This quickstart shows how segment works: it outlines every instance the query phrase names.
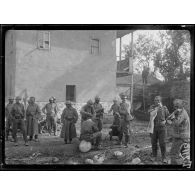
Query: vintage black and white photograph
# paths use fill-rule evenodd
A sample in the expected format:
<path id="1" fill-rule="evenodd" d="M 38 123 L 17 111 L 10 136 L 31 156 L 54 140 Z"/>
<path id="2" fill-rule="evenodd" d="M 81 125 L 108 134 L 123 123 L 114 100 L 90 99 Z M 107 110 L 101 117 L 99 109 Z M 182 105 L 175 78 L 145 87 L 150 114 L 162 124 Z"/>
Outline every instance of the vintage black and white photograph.
<path id="1" fill-rule="evenodd" d="M 1 140 L 4 145 L 4 165 L 18 165 L 27 166 L 54 165 L 58 166 L 65 165 L 85 166 L 125 165 L 129 168 L 136 165 L 137 169 L 149 166 L 156 167 L 176 166 L 182 169 L 190 169 L 193 163 L 190 153 L 191 133 L 190 123 L 191 101 L 190 95 L 192 58 L 192 40 L 191 33 L 185 25 L 179 25 L 167 28 L 161 24 L 159 28 L 154 28 L 146 25 L 141 27 L 128 25 L 124 28 L 109 27 L 99 28 L 61 29 L 50 26 L 33 28 L 17 28 L 17 24 L 15 28 L 6 29 L 4 39 L 5 91 L 4 97 L 5 117 L 5 127 L 1 132 Z"/>

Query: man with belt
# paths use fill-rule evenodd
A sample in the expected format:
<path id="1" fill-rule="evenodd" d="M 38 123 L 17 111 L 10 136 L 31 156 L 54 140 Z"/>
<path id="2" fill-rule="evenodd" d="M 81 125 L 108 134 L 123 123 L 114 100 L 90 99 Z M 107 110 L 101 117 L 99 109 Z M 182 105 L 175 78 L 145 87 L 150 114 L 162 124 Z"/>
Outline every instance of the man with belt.
<path id="1" fill-rule="evenodd" d="M 16 103 L 14 103 L 12 108 L 11 111 L 11 116 L 13 119 L 13 136 L 15 144 L 15 146 L 18 146 L 17 133 L 18 128 L 20 128 L 20 130 L 21 130 L 23 134 L 23 138 L 25 142 L 25 145 L 28 146 L 26 131 L 25 123 L 24 120 L 25 112 L 24 107 L 22 103 L 20 103 L 21 99 L 20 95 L 19 97 L 18 95 L 16 98 Z"/>
<path id="2" fill-rule="evenodd" d="M 61 116 L 61 121 L 63 124 L 62 130 L 64 134 L 64 140 L 65 144 L 70 143 L 71 143 L 72 139 L 76 137 L 76 129 L 75 125 L 78 119 L 78 114 L 75 108 L 73 108 L 71 102 L 69 101 L 66 102 L 66 107 L 63 111 L 62 115 Z"/>
<path id="3" fill-rule="evenodd" d="M 165 143 L 166 135 L 166 119 L 169 115 L 169 111 L 168 111 L 167 107 L 162 105 L 162 99 L 160 96 L 156 96 L 154 100 L 154 105 L 151 106 L 149 110 L 149 112 L 156 110 L 157 113 L 156 114 L 154 121 L 154 126 L 152 135 L 152 153 L 153 157 L 152 159 L 155 163 L 157 160 L 157 153 L 158 147 L 157 145 L 159 140 L 160 149 L 161 151 L 162 161 L 163 163 L 167 163 L 166 156 L 166 141 Z"/>
<path id="4" fill-rule="evenodd" d="M 100 103 L 100 98 L 101 97 L 97 96 L 95 97 L 95 101 L 93 105 L 94 106 L 95 116 L 95 121 L 100 132 L 102 130 L 103 124 L 103 117 L 104 109 Z"/>
<path id="5" fill-rule="evenodd" d="M 101 149 L 101 144 L 100 146 L 101 138 L 102 134 L 101 133 L 97 127 L 96 123 L 91 119 L 90 118 L 86 120 L 81 124 L 81 132 L 80 139 L 81 141 L 84 140 L 91 143 L 95 148 L 96 149 Z"/>
<path id="6" fill-rule="evenodd" d="M 34 135 L 35 137 L 35 141 L 38 141 L 38 121 L 41 115 L 41 111 L 39 107 L 35 102 L 35 97 L 30 97 L 29 104 L 26 111 L 27 127 L 27 133 L 29 136 L 29 138 L 30 142 L 33 138 Z"/>
<path id="7" fill-rule="evenodd" d="M 123 135 L 124 133 L 125 139 L 125 147 L 128 147 L 128 144 L 130 140 L 130 136 L 131 132 L 130 127 L 130 121 L 133 119 L 130 113 L 130 110 L 129 105 L 126 101 L 127 97 L 124 95 L 121 96 L 122 102 L 121 101 L 119 111 L 120 117 L 120 123 L 119 140 L 119 144 L 122 145 L 122 141 Z"/>
<path id="8" fill-rule="evenodd" d="M 14 99 L 13 97 L 9 97 L 9 102 L 6 106 L 5 109 L 6 125 L 6 141 L 8 141 L 8 139 L 10 131 L 11 131 L 12 137 L 13 140 L 13 128 L 12 130 L 13 126 L 13 120 L 11 116 L 11 113 L 10 113 L 14 103 Z"/>
<path id="9" fill-rule="evenodd" d="M 82 122 L 90 118 L 92 119 L 95 115 L 95 113 L 93 105 L 93 101 L 92 100 L 88 100 L 86 105 L 85 105 L 82 107 L 80 112 L 81 116 L 81 125 L 82 123 Z"/>
<path id="10" fill-rule="evenodd" d="M 49 100 L 49 104 L 48 102 L 42 109 L 42 111 L 45 115 L 46 113 L 46 119 L 49 131 L 50 136 L 51 134 L 52 129 L 53 129 L 55 137 L 56 135 L 56 122 L 55 118 L 57 115 L 57 107 L 55 103 L 53 103 L 53 98 L 50 98 Z"/>

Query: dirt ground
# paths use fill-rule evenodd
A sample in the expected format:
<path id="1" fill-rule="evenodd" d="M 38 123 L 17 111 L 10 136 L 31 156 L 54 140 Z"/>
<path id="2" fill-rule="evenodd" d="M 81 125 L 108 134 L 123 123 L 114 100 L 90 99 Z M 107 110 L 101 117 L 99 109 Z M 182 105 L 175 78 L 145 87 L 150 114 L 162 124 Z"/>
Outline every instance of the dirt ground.
<path id="1" fill-rule="evenodd" d="M 131 137 L 131 142 L 128 148 L 122 147 L 116 144 L 117 142 L 117 138 L 113 139 L 114 140 L 110 142 L 108 134 L 110 130 L 108 125 L 104 125 L 102 132 L 103 135 L 102 148 L 101 150 L 92 150 L 87 153 L 83 153 L 79 152 L 78 147 L 79 142 L 78 139 L 74 139 L 72 144 L 66 144 L 65 146 L 63 139 L 58 136 L 50 136 L 46 133 L 39 135 L 39 142 L 33 141 L 29 142 L 29 146 L 24 146 L 24 141 L 22 140 L 22 136 L 18 133 L 19 141 L 19 146 L 15 147 L 13 142 L 7 141 L 5 144 L 5 160 L 6 164 L 83 164 L 87 163 L 88 164 L 92 163 L 99 164 L 154 164 L 151 160 L 151 147 L 150 138 L 146 130 L 147 126 L 147 122 L 137 121 L 133 121 L 132 124 L 133 133 Z M 117 151 L 121 151 L 123 155 L 117 156 L 113 154 Z M 132 163 L 133 158 L 134 159 L 138 157 L 141 161 Z M 159 162 L 157 163 L 161 164 L 160 159 L 160 151 L 159 153 Z M 170 149 L 170 144 L 168 142 L 168 148 L 168 152 Z M 94 156 L 97 158 L 94 160 Z M 98 157 L 99 161 L 96 161 Z"/>

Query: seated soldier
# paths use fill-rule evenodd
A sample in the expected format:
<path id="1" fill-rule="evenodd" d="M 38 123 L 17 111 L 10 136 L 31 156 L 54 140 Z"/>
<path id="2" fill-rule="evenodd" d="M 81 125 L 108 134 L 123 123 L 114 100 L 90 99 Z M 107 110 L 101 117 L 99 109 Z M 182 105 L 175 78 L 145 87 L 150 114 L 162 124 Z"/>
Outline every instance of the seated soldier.
<path id="1" fill-rule="evenodd" d="M 112 140 L 112 136 L 120 136 L 121 133 L 120 128 L 120 114 L 117 112 L 115 112 L 113 113 L 114 117 L 113 123 L 110 128 L 113 129 L 109 132 L 110 138 L 110 142 Z"/>
<path id="2" fill-rule="evenodd" d="M 96 149 L 100 149 L 101 147 L 100 143 L 101 141 L 101 133 L 98 129 L 96 123 L 91 119 L 86 119 L 88 120 L 84 121 L 83 122 L 81 125 L 81 132 L 80 139 L 81 141 L 84 140 L 91 143 L 94 147 Z"/>

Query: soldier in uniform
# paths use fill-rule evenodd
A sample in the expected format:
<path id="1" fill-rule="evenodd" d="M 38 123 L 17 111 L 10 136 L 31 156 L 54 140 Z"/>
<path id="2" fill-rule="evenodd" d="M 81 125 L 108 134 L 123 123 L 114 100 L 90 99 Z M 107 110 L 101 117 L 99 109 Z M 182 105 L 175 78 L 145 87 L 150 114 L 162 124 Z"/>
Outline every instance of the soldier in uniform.
<path id="1" fill-rule="evenodd" d="M 72 139 L 76 137 L 76 129 L 75 125 L 78 119 L 78 114 L 75 108 L 73 108 L 71 102 L 69 101 L 66 102 L 66 107 L 63 111 L 62 115 L 61 116 L 61 120 L 63 124 L 62 130 L 64 133 L 64 141 L 66 145 L 68 142 L 68 140 L 70 144 L 72 140 Z"/>
<path id="2" fill-rule="evenodd" d="M 51 134 L 52 129 L 54 130 L 54 134 L 56 137 L 56 122 L 55 118 L 57 115 L 57 107 L 55 103 L 53 103 L 53 98 L 50 98 L 49 100 L 49 104 L 48 102 L 42 109 L 42 111 L 45 115 L 46 113 L 46 119 L 49 131 L 50 136 Z"/>
<path id="3" fill-rule="evenodd" d="M 95 116 L 95 121 L 100 132 L 102 130 L 103 124 L 103 117 L 104 109 L 100 103 L 100 97 L 96 96 L 95 99 L 94 105 L 92 106 L 94 106 Z"/>
<path id="4" fill-rule="evenodd" d="M 21 98 L 22 97 L 17 96 L 16 99 L 16 104 L 15 102 L 11 110 L 11 116 L 13 119 L 13 136 L 15 144 L 15 146 L 18 146 L 17 137 L 17 131 L 19 127 L 20 129 L 21 130 L 23 134 L 23 138 L 25 142 L 25 145 L 28 146 L 26 131 L 26 129 L 24 119 L 25 113 L 24 106 L 21 102 L 20 104 Z"/>
<path id="5" fill-rule="evenodd" d="M 101 149 L 101 144 L 100 146 L 101 138 L 102 134 L 101 133 L 97 127 L 96 123 L 91 119 L 90 118 L 86 120 L 81 124 L 81 132 L 80 139 L 81 141 L 84 140 L 91 143 L 95 148 L 96 149 Z"/>
<path id="6" fill-rule="evenodd" d="M 14 99 L 13 97 L 9 97 L 9 103 L 6 105 L 5 109 L 6 125 L 6 141 L 8 141 L 8 139 L 10 131 L 11 131 L 12 135 L 12 139 L 13 137 L 12 127 L 13 125 L 13 120 L 11 116 L 11 113 L 10 113 L 14 103 Z"/>
<path id="7" fill-rule="evenodd" d="M 35 137 L 35 141 L 38 141 L 38 121 L 41 115 L 41 111 L 39 107 L 35 102 L 35 97 L 30 97 L 29 104 L 26 111 L 27 128 L 27 133 L 29 137 L 30 142 L 33 138 L 34 135 Z"/>
<path id="8" fill-rule="evenodd" d="M 90 118 L 93 118 L 95 115 L 95 113 L 93 105 L 93 101 L 92 100 L 88 100 L 87 103 L 88 104 L 86 104 L 82 107 L 80 112 L 81 116 L 81 123 L 86 120 Z"/>
<path id="9" fill-rule="evenodd" d="M 168 117 L 167 122 L 173 126 L 172 145 L 171 151 L 170 152 L 171 160 L 171 164 L 183 164 L 183 161 L 180 156 L 180 150 L 182 145 L 185 144 L 189 145 L 190 141 L 190 120 L 188 115 L 186 111 L 183 106 L 183 101 L 179 99 L 175 99 L 173 103 L 174 103 L 175 111 Z M 186 160 L 190 160 L 190 158 L 186 158 Z"/>
<path id="10" fill-rule="evenodd" d="M 113 112 L 113 116 L 115 113 L 119 113 L 120 106 L 115 98 L 113 101 L 113 103 L 109 111 L 109 113 Z"/>
<path id="11" fill-rule="evenodd" d="M 122 145 L 122 141 L 123 135 L 124 133 L 125 139 L 125 147 L 128 147 L 128 144 L 130 140 L 130 133 L 131 135 L 130 126 L 130 122 L 132 119 L 132 115 L 131 117 L 129 105 L 126 101 L 127 97 L 124 95 L 121 96 L 122 102 L 120 104 L 119 115 L 120 113 L 120 129 L 119 140 L 119 144 Z"/>
<path id="12" fill-rule="evenodd" d="M 157 145 L 159 139 L 160 150 L 161 148 L 162 161 L 163 163 L 167 163 L 166 156 L 166 141 L 165 143 L 166 135 L 166 119 L 169 115 L 169 111 L 168 111 L 167 107 L 162 105 L 162 99 L 160 96 L 156 96 L 154 100 L 154 105 L 151 106 L 149 112 L 155 109 L 156 109 L 157 113 L 155 118 L 154 121 L 154 127 L 152 137 L 152 152 L 153 156 L 152 160 L 156 162 L 157 158 L 157 150 L 158 148 Z"/>

